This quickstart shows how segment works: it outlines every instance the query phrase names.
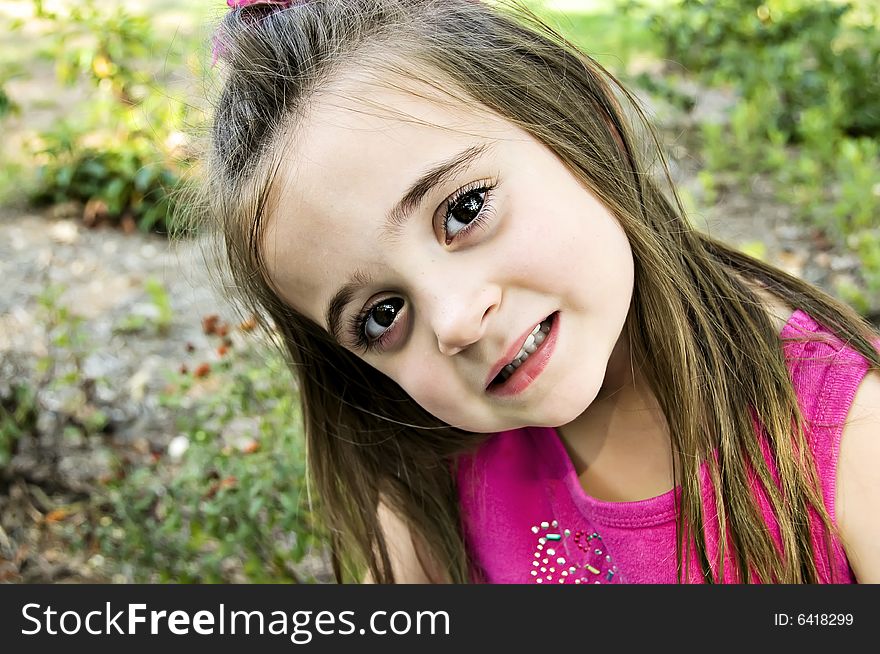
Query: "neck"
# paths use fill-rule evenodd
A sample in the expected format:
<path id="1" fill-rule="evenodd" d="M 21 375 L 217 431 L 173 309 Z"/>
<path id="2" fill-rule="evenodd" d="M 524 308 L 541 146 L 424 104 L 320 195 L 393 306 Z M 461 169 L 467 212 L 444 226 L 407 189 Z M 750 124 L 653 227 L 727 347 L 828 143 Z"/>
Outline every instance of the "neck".
<path id="1" fill-rule="evenodd" d="M 594 401 L 577 419 L 557 429 L 585 489 L 594 497 L 615 501 L 630 501 L 654 496 L 671 488 L 671 446 L 665 417 L 642 369 L 632 361 L 630 346 L 624 330 L 609 360 L 603 385 Z"/>

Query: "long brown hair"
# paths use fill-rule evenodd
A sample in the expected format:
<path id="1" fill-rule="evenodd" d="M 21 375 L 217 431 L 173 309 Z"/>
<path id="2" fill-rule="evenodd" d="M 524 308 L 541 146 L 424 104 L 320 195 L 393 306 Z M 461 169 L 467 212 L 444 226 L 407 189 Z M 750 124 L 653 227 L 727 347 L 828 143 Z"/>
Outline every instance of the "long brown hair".
<path id="1" fill-rule="evenodd" d="M 382 500 L 407 523 L 426 566 L 452 582 L 468 582 L 471 570 L 458 514 L 454 469 L 457 455 L 481 443 L 479 436 L 455 430 L 427 413 L 396 384 L 335 343 L 325 330 L 283 302 L 267 277 L 260 247 L 283 137 L 306 111 L 313 93 L 340 71 L 363 69 L 406 76 L 493 111 L 544 143 L 618 219 L 629 240 L 635 262 L 635 289 L 625 329 L 635 362 L 644 368 L 670 428 L 675 476 L 682 490 L 677 519 L 679 580 L 684 579 L 692 542 L 706 581 L 721 581 L 726 548 L 733 557 L 736 578 L 746 581 L 813 582 L 819 578 L 806 515 L 810 506 L 819 513 L 829 537 L 834 527 L 824 507 L 803 424 L 776 330 L 747 280 L 815 318 L 880 368 L 869 325 L 850 308 L 804 282 L 692 229 L 671 186 L 658 142 L 632 97 L 604 69 L 521 6 L 492 7 L 474 0 L 313 0 L 279 11 L 256 5 L 227 13 L 217 36 L 225 74 L 214 117 L 204 180 L 194 216 L 202 218 L 197 226 L 219 234 L 222 254 L 232 278 L 228 289 L 276 330 L 299 385 L 312 478 L 334 546 L 337 578 L 364 565 L 378 582 L 394 581 L 376 507 Z M 778 548 L 765 528 L 748 480 L 750 469 L 755 472 L 779 523 L 781 539 Z M 717 516 L 705 516 L 699 486 L 699 467 L 706 461 L 714 489 Z M 716 520 L 721 533 L 731 534 L 714 561 L 709 560 L 704 532 L 707 520 Z M 751 410 L 763 426 L 780 482 L 775 483 L 754 431 Z M 647 138 L 636 138 L 632 125 L 644 127 Z"/>

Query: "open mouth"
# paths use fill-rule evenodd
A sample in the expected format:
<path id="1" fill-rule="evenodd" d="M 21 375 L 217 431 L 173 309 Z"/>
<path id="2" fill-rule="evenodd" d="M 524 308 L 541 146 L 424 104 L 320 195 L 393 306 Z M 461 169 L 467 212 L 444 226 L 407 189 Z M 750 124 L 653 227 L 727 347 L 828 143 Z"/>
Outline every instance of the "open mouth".
<path id="1" fill-rule="evenodd" d="M 551 330 L 556 314 L 557 313 L 553 313 L 536 326 L 526 338 L 515 357 L 506 365 L 502 369 L 489 385 L 488 390 L 493 390 L 503 386 L 526 361 L 537 352 L 538 352 Z"/>

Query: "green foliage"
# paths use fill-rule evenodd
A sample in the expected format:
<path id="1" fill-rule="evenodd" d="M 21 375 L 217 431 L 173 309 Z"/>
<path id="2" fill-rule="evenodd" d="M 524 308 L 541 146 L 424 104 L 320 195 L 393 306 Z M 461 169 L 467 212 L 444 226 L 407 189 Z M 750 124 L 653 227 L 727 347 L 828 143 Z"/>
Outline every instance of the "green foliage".
<path id="1" fill-rule="evenodd" d="M 78 364 L 85 355 L 85 341 L 86 337 L 81 318 L 75 314 L 65 305 L 61 303 L 60 299 L 65 289 L 60 285 L 47 285 L 37 299 L 39 308 L 38 319 L 42 325 L 48 340 L 47 353 L 36 362 L 38 371 L 44 373 L 45 378 L 55 378 L 54 368 L 62 362 L 71 360 Z"/>
<path id="2" fill-rule="evenodd" d="M 695 101 L 693 97 L 677 89 L 674 85 L 670 84 L 666 78 L 657 76 L 642 72 L 633 78 L 634 85 L 654 97 L 660 98 L 680 111 L 687 112 L 691 111 L 694 107 Z"/>
<path id="3" fill-rule="evenodd" d="M 762 241 L 749 241 L 751 242 L 744 243 L 739 246 L 739 249 L 743 252 L 762 261 L 767 261 L 767 249 L 765 243 Z"/>
<path id="4" fill-rule="evenodd" d="M 85 436 L 101 433 L 108 425 L 108 417 L 98 406 L 96 391 L 99 385 L 107 386 L 107 379 L 90 377 L 85 370 L 85 361 L 96 348 L 83 318 L 71 310 L 61 299 L 65 289 L 63 285 L 48 285 L 38 298 L 39 309 L 37 317 L 44 331 L 46 339 L 46 354 L 37 360 L 36 370 L 39 375 L 36 396 L 38 400 L 48 391 L 61 401 L 59 416 L 69 433 Z"/>
<path id="5" fill-rule="evenodd" d="M 92 0 L 73 4 L 66 15 L 46 9 L 41 1 L 35 0 L 35 16 L 53 23 L 55 42 L 50 50 L 56 63 L 56 74 L 59 80 L 68 84 L 85 81 L 109 91 L 121 102 L 133 105 L 143 100 L 150 81 L 149 73 L 138 66 L 137 59 L 148 56 L 157 44 L 147 17 L 131 15 L 121 6 L 109 13 L 105 5 L 97 9 Z"/>
<path id="6" fill-rule="evenodd" d="M 259 349 L 224 354 L 219 362 L 174 374 L 160 401 L 177 417 L 179 434 L 164 457 L 157 457 L 153 465 L 123 469 L 121 478 L 107 488 L 107 512 L 97 533 L 104 555 L 126 569 L 127 578 L 136 582 L 291 582 L 314 581 L 297 565 L 322 544 L 322 537 L 312 518 L 306 489 L 304 444 L 298 405 L 290 376 L 281 358 Z M 222 336 L 220 351 L 229 347 L 229 339 Z"/>
<path id="7" fill-rule="evenodd" d="M 58 535 L 68 550 L 102 552 L 102 573 L 115 579 L 139 582 L 307 582 L 325 579 L 322 558 L 325 539 L 313 516 L 307 485 L 302 424 L 295 384 L 281 356 L 265 344 L 244 343 L 238 334 L 254 328 L 251 320 L 234 330 L 213 315 L 202 322 L 209 341 L 205 351 L 188 344 L 187 359 L 178 371 L 167 371 L 168 383 L 159 396 L 159 410 L 172 418 L 178 435 L 163 450 L 141 446 L 137 456 L 123 442 L 114 442 L 106 476 L 93 480 L 94 490 L 86 506 L 78 508 L 82 519 L 62 525 Z M 64 286 L 48 284 L 40 296 L 37 317 L 45 337 L 46 354 L 38 362 L 34 383 L 0 384 L 0 466 L 9 462 L 22 439 L 37 434 L 38 417 L 52 407 L 52 434 L 90 447 L 112 426 L 95 392 L 107 379 L 87 377 L 85 362 L 97 349 L 87 322 L 64 302 Z M 167 290 L 157 279 L 147 279 L 145 289 L 156 310 L 155 325 L 170 328 L 173 315 Z"/>
<path id="8" fill-rule="evenodd" d="M 145 315 L 138 313 L 127 315 L 114 326 L 114 332 L 120 334 L 129 334 L 142 332 L 152 327 L 158 335 L 166 335 L 172 326 L 173 316 L 173 311 L 169 294 L 164 285 L 157 278 L 150 277 L 145 280 L 144 289 L 148 296 L 152 307 L 152 315 Z"/>
<path id="9" fill-rule="evenodd" d="M 863 137 L 859 138 L 841 138 L 820 146 L 800 148 L 792 164 L 781 172 L 779 195 L 796 206 L 798 217 L 806 223 L 820 228 L 836 241 L 858 254 L 862 264 L 862 275 L 871 294 L 880 295 L 880 257 L 877 250 L 877 226 L 880 221 L 880 141 Z"/>
<path id="10" fill-rule="evenodd" d="M 55 131 L 43 133 L 43 148 L 36 153 L 48 159 L 37 171 L 37 189 L 32 196 L 33 202 L 42 203 L 75 200 L 87 205 L 86 217 L 90 222 L 105 219 L 117 220 L 130 215 L 143 230 L 166 231 L 168 218 L 174 209 L 173 192 L 180 182 L 179 172 L 158 162 L 156 148 L 150 137 L 142 133 L 130 135 L 130 140 L 113 140 L 98 148 L 84 146 L 78 128 L 62 123 Z"/>
<path id="11" fill-rule="evenodd" d="M 0 467 L 6 466 L 15 452 L 20 439 L 35 433 L 38 413 L 35 392 L 31 386 L 23 382 L 14 382 L 9 388 L 0 388 Z"/>
<path id="12" fill-rule="evenodd" d="M 726 124 L 702 125 L 703 155 L 707 170 L 702 181 L 710 197 L 717 192 L 718 181 L 732 178 L 747 190 L 755 173 L 768 173 L 775 182 L 777 196 L 792 205 L 796 217 L 858 253 L 864 267 L 861 273 L 870 293 L 880 293 L 880 258 L 877 254 L 876 226 L 880 215 L 880 26 L 880 7 L 873 3 L 790 0 L 681 0 L 650 15 L 651 26 L 665 44 L 668 56 L 683 63 L 711 84 L 735 85 L 741 96 Z M 843 283 L 838 291 L 855 304 L 865 305 L 849 285 Z"/>
<path id="13" fill-rule="evenodd" d="M 848 242 L 859 255 L 864 267 L 863 273 L 866 279 L 868 293 L 875 295 L 880 295 L 880 234 L 876 228 L 863 230 L 849 236 Z"/>
<path id="14" fill-rule="evenodd" d="M 731 170 L 751 175 L 757 172 L 776 172 L 787 164 L 784 147 L 786 138 L 782 131 L 767 117 L 779 103 L 778 95 L 770 89 L 763 89 L 756 92 L 755 98 L 738 103 L 731 112 L 729 124 L 705 123 L 701 126 L 704 159 L 709 169 L 714 171 Z"/>
<path id="15" fill-rule="evenodd" d="M 840 3 L 827 0 L 680 0 L 671 7 L 665 6 L 652 13 L 650 23 L 670 57 L 715 82 L 723 81 L 737 84 L 747 99 L 770 88 L 780 98 L 776 106 L 765 110 L 765 117 L 790 139 L 798 139 L 801 116 L 805 110 L 818 107 L 830 110 L 835 119 L 834 128 L 850 135 L 880 135 L 880 85 L 876 76 L 880 65 L 880 33 L 876 30 L 877 9 L 865 10 L 867 18 L 860 18 L 853 3 Z M 829 105 L 835 101 L 844 103 L 838 112 Z M 830 84 L 836 85 L 835 93 L 829 93 Z"/>
<path id="16" fill-rule="evenodd" d="M 871 305 L 863 289 L 856 284 L 849 278 L 845 278 L 838 281 L 834 290 L 838 296 L 853 307 L 858 311 L 864 314 L 870 311 Z"/>
<path id="17" fill-rule="evenodd" d="M 157 312 L 156 319 L 156 324 L 160 333 L 166 333 L 170 327 L 173 317 L 173 311 L 171 305 L 169 294 L 163 284 L 157 279 L 150 277 L 145 281 L 145 288 Z"/>
<path id="18" fill-rule="evenodd" d="M 880 145 L 877 140 L 864 138 L 843 140 L 839 146 L 834 170 L 836 179 L 840 181 L 832 211 L 837 223 L 836 227 L 841 235 L 868 230 L 875 230 L 880 222 Z"/>
<path id="19" fill-rule="evenodd" d="M 525 0 L 524 4 L 576 45 L 609 69 L 625 76 L 627 67 L 650 51 L 658 49 L 658 44 L 645 20 L 645 11 L 638 0 L 618 0 L 582 9 L 569 2 L 562 7 L 550 0 Z"/>
<path id="20" fill-rule="evenodd" d="M 174 212 L 175 190 L 180 188 L 189 161 L 183 149 L 182 127 L 188 116 L 188 110 L 184 103 L 174 100 L 160 85 L 150 58 L 160 46 L 147 17 L 130 15 L 122 6 L 111 11 L 88 0 L 75 4 L 64 14 L 48 10 L 38 0 L 34 0 L 35 15 L 49 26 L 47 55 L 56 61 L 56 77 L 67 85 L 86 84 L 95 87 L 87 102 L 70 113 L 73 119 L 62 121 L 41 135 L 34 152 L 39 162 L 38 186 L 31 199 L 39 203 L 73 200 L 86 204 L 85 217 L 87 221 L 132 221 L 144 230 L 167 231 L 167 220 Z"/>
<path id="21" fill-rule="evenodd" d="M 9 149 L 11 149 L 7 139 L 6 143 L 0 142 L 0 204 L 4 203 L 8 197 L 19 189 L 19 181 L 23 166 L 19 163 L 11 160 Z M 7 90 L 7 84 L 9 80 L 22 75 L 21 67 L 14 65 L 0 66 L 0 125 L 6 117 L 21 115 L 21 107 L 10 95 Z"/>
<path id="22" fill-rule="evenodd" d="M 20 113 L 20 108 L 10 97 L 6 91 L 3 84 L 0 82 L 0 118 L 15 113 Z"/>

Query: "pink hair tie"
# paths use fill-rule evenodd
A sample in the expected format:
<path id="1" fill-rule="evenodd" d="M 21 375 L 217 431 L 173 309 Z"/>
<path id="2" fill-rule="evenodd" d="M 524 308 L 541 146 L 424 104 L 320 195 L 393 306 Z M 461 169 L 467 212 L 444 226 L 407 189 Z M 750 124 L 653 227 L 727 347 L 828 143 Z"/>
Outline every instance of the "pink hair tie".
<path id="1" fill-rule="evenodd" d="M 276 5 L 282 7 L 289 7 L 297 0 L 227 0 L 227 5 L 231 8 L 238 8 L 256 5 Z"/>
<path id="2" fill-rule="evenodd" d="M 303 4 L 308 0 L 227 0 L 227 7 L 234 9 L 238 9 L 251 6 L 264 6 L 271 9 L 285 9 L 297 4 Z M 218 58 L 225 54 L 225 49 L 221 32 L 217 31 L 212 40 L 212 67 L 216 65 Z"/>

